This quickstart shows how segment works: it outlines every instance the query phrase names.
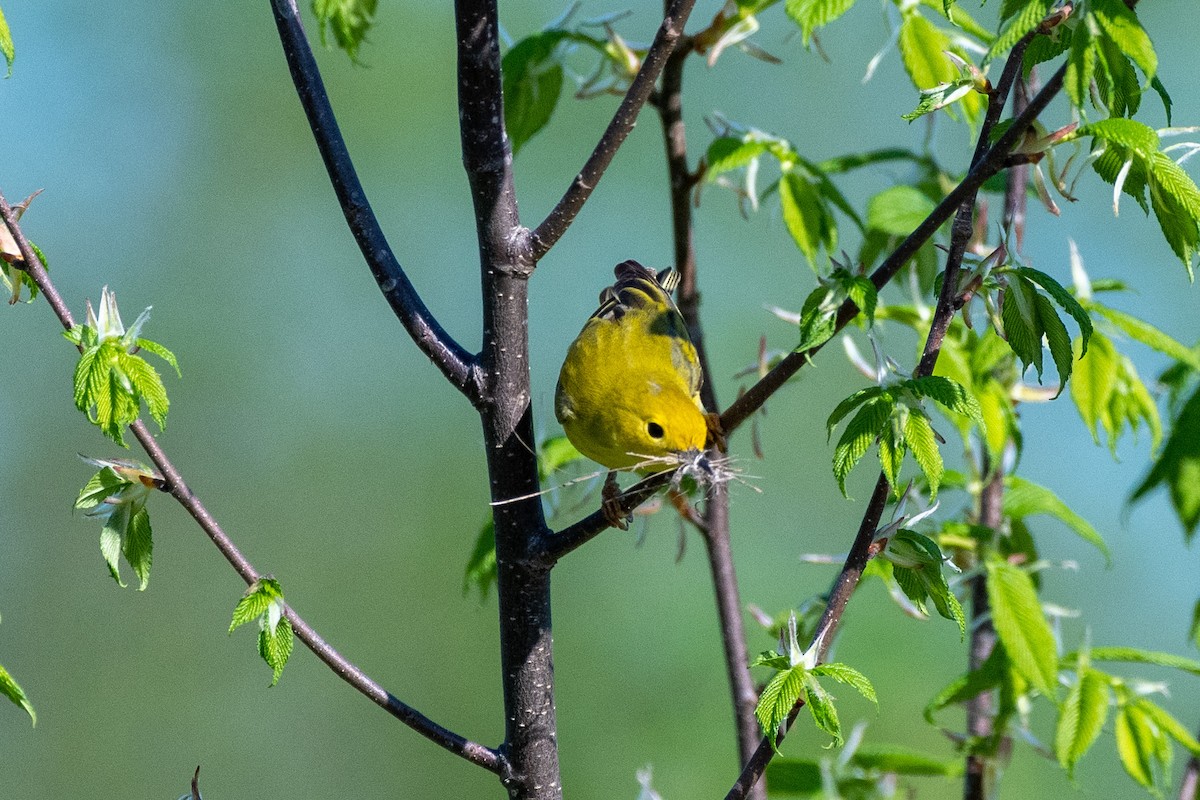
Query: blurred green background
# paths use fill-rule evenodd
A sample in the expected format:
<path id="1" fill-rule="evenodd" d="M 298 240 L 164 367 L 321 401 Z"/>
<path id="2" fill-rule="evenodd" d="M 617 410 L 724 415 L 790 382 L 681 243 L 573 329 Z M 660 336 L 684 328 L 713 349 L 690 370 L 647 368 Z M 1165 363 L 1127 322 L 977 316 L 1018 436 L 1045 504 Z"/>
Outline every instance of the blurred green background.
<path id="1" fill-rule="evenodd" d="M 19 54 L 13 77 L 0 84 L 1 186 L 11 203 L 42 187 L 24 227 L 49 256 L 57 284 L 77 314 L 109 284 L 128 318 L 153 304 L 147 335 L 176 350 L 184 378 L 166 377 L 173 404 L 163 443 L 190 483 L 258 567 L 281 578 L 290 601 L 342 652 L 403 699 L 450 728 L 490 745 L 502 737 L 495 601 L 462 596 L 462 569 L 488 507 L 479 429 L 471 409 L 416 350 L 381 299 L 344 226 L 289 81 L 267 3 L 3 2 Z M 23 684 L 40 714 L 36 729 L 15 707 L 0 706 L 0 797 L 177 798 L 198 763 L 205 797 L 502 797 L 494 777 L 439 750 L 358 696 L 300 647 L 275 689 L 248 630 L 224 633 L 242 585 L 191 520 L 162 497 L 152 503 L 156 563 L 148 592 L 117 589 L 97 552 L 97 527 L 69 509 L 90 471 L 74 454 L 121 455 L 71 407 L 72 351 L 42 303 L 3 309 L 0 458 L 0 660 Z M 561 759 L 571 799 L 635 797 L 635 770 L 649 763 L 666 800 L 722 796 L 736 773 L 727 694 L 706 564 L 698 540 L 676 565 L 677 522 L 661 514 L 636 537 L 610 531 L 565 561 L 553 574 Z M 384 1 L 360 69 L 336 51 L 318 54 L 361 178 L 401 261 L 443 324 L 473 350 L 480 335 L 473 222 L 458 148 L 450 3 Z M 1026 410 L 1025 477 L 1050 485 L 1101 529 L 1116 555 L 1113 567 L 1052 521 L 1037 526 L 1046 557 L 1079 565 L 1047 576 L 1049 600 L 1086 612 L 1063 631 L 1067 643 L 1126 644 L 1187 654 L 1186 626 L 1198 589 L 1196 562 L 1161 494 L 1126 513 L 1123 500 L 1145 469 L 1149 439 L 1122 441 L 1119 461 L 1091 442 L 1069 399 Z M 867 59 L 888 40 L 886 10 L 865 1 L 821 37 L 828 62 L 802 45 L 777 8 L 756 41 L 786 62 L 773 67 L 731 50 L 711 71 L 697 58 L 687 71 L 687 116 L 696 152 L 708 141 L 701 117 L 712 112 L 791 137 L 812 160 L 882 146 L 919 147 L 927 128 L 899 120 L 917 98 L 892 51 L 871 83 L 860 83 Z M 743 600 L 776 611 L 827 587 L 831 569 L 800 564 L 800 553 L 845 551 L 874 478 L 869 466 L 853 476 L 850 503 L 837 494 L 822 429 L 830 407 L 861 382 L 834 348 L 769 405 L 765 461 L 754 462 L 743 434 L 732 445 L 762 494 L 735 485 L 731 504 Z M 579 220 L 533 277 L 529 311 L 538 428 L 555 432 L 550 400 L 560 359 L 618 260 L 632 257 L 661 268 L 671 254 L 659 126 L 647 112 Z M 696 214 L 705 318 L 719 396 L 728 403 L 764 332 L 773 346 L 788 347 L 795 334 L 761 308 L 766 303 L 798 309 L 813 280 L 775 212 L 741 221 L 730 195 L 712 189 Z M 1120 276 L 1140 289 L 1121 301 L 1187 343 L 1196 340 L 1200 298 L 1156 229 L 1128 200 L 1114 221 L 1108 188 L 1089 174 L 1059 220 L 1032 206 L 1026 253 L 1031 264 L 1067 280 L 1067 235 L 1075 237 L 1092 276 Z M 950 755 L 948 743 L 919 718 L 927 698 L 961 670 L 966 654 L 952 623 L 904 618 L 871 584 L 851 604 L 837 655 L 869 675 L 882 697 L 880 713 L 843 690 L 842 721 L 870 720 L 869 739 Z M 555 121 L 517 159 L 517 187 L 526 224 L 537 223 L 574 175 L 616 102 L 564 100 Z M 1003 784 L 1003 796 L 1139 796 L 1117 765 L 1110 735 L 1080 765 L 1077 786 L 1020 742 Z M 1142 6 L 1181 125 L 1200 122 L 1190 3 L 1167 0 Z M 562 10 L 555 2 L 506 3 L 502 23 L 514 38 L 535 30 Z M 1169 707 L 1194 727 L 1200 702 L 1197 681 L 1147 670 L 1146 677 L 1173 681 Z M 962 165 L 969 150 L 963 130 L 940 123 L 933 143 L 948 165 Z M 907 176 L 901 167 L 880 167 L 849 182 L 860 198 Z M 827 741 L 802 724 L 785 750 L 812 758 Z M 634 42 L 649 39 L 653 18 L 642 10 L 620 28 Z M 924 780 L 921 797 L 959 797 L 955 781 Z M 1129 345 L 1142 376 L 1152 378 L 1164 361 Z M 585 16 L 623 8 L 588 0 Z M 1165 124 L 1154 97 L 1141 118 Z M 709 19 L 719 4 L 701 1 L 694 20 Z M 772 644 L 756 632 L 752 651 Z M 1046 120 L 1066 122 L 1061 105 Z"/>

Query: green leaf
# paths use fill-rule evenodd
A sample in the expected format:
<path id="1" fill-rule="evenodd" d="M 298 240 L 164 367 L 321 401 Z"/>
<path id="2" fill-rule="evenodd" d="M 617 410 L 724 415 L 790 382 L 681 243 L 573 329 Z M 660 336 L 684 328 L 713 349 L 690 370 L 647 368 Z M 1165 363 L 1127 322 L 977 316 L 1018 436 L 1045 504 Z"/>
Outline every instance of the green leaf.
<path id="1" fill-rule="evenodd" d="M 777 673 L 768 683 L 762 692 L 755 710 L 755 714 L 766 737 L 770 739 L 773 747 L 781 727 L 785 724 L 792 709 L 805 691 L 805 683 L 807 673 L 803 666 L 796 666 Z"/>
<path id="2" fill-rule="evenodd" d="M 1093 36 L 1090 26 L 1082 24 L 1075 27 L 1071 36 L 1069 52 L 1064 79 L 1064 86 L 1072 105 L 1082 110 L 1089 97 L 1091 84 L 1096 75 L 1097 53 Z"/>
<path id="3" fill-rule="evenodd" d="M 271 604 L 281 601 L 283 597 L 281 586 L 275 578 L 262 577 L 250 586 L 239 601 L 234 610 L 229 630 L 230 634 L 242 625 L 259 618 L 266 614 Z"/>
<path id="4" fill-rule="evenodd" d="M 1005 337 L 1013 351 L 1020 358 L 1024 370 L 1033 364 L 1040 379 L 1042 372 L 1042 337 L 1045 332 L 1037 310 L 1036 291 L 1028 280 L 1017 274 L 1009 274 L 1001 307 L 1001 316 Z"/>
<path id="5" fill-rule="evenodd" d="M 803 45 L 808 46 L 814 31 L 831 23 L 848 11 L 854 5 L 854 0 L 786 0 L 785 9 L 787 16 L 801 28 Z"/>
<path id="6" fill-rule="evenodd" d="M 1136 63 L 1149 80 L 1155 76 L 1157 69 L 1157 59 L 1152 43 L 1135 14 L 1122 0 L 1092 0 L 1089 4 L 1090 14 L 1098 21 L 1106 36 L 1119 48 L 1122 53 Z"/>
<path id="7" fill-rule="evenodd" d="M 866 226 L 870 229 L 877 230 L 890 235 L 906 237 L 914 231 L 934 210 L 935 204 L 929 197 L 914 187 L 903 185 L 888 188 L 872 197 L 868 205 Z"/>
<path id="8" fill-rule="evenodd" d="M 479 590 L 480 602 L 486 599 L 491 587 L 495 584 L 497 577 L 497 565 L 495 551 L 494 521 L 490 516 L 482 527 L 478 536 L 472 553 L 467 564 L 463 581 L 463 591 L 464 597 L 474 586 Z"/>
<path id="9" fill-rule="evenodd" d="M 907 73 L 917 89 L 930 89 L 938 85 L 952 82 L 959 78 L 959 70 L 946 56 L 945 51 L 954 49 L 948 35 L 915 10 L 903 16 L 898 37 L 898 47 Z"/>
<path id="10" fill-rule="evenodd" d="M 1138 648 L 1116 646 L 1095 648 L 1090 651 L 1091 661 L 1106 661 L 1148 664 L 1178 669 L 1193 675 L 1200 677 L 1200 662 L 1170 653 L 1145 650 Z M 1076 654 L 1072 654 L 1067 658 L 1072 658 Z"/>
<path id="11" fill-rule="evenodd" d="M 822 247 L 828 252 L 833 250 L 836 244 L 836 228 L 815 187 L 801 176 L 793 172 L 786 172 L 779 181 L 779 194 L 784 222 L 795 243 L 815 272 L 823 265 L 817 258 Z"/>
<path id="12" fill-rule="evenodd" d="M 961 759 L 950 760 L 942 759 L 891 745 L 870 747 L 863 745 L 856 750 L 850 760 L 857 767 L 875 772 L 914 776 L 935 776 L 956 777 L 962 774 L 963 764 Z M 776 792 L 776 786 L 771 782 L 771 791 Z"/>
<path id="13" fill-rule="evenodd" d="M 1074 378 L 1071 382 L 1071 395 L 1095 442 L 1100 443 L 1098 424 L 1103 424 L 1107 431 L 1112 428 L 1108 418 L 1108 409 L 1114 389 L 1118 368 L 1118 356 L 1108 338 L 1098 333 L 1093 334 L 1090 348 L 1086 356 L 1081 356 L 1074 371 Z"/>
<path id="14" fill-rule="evenodd" d="M 1091 318 L 1088 313 L 1075 297 L 1051 276 L 1038 270 L 1026 267 L 1017 267 L 1015 271 L 1043 288 L 1057 304 L 1070 314 L 1079 326 L 1082 339 L 1082 352 L 1086 354 L 1087 348 L 1093 329 Z"/>
<path id="15" fill-rule="evenodd" d="M 769 761 L 766 772 L 766 778 L 772 794 L 797 795 L 819 797 L 822 791 L 823 784 L 820 764 L 810 761 L 777 757 Z"/>
<path id="16" fill-rule="evenodd" d="M 1117 749 L 1121 763 L 1132 778 L 1147 789 L 1154 790 L 1156 785 L 1155 774 L 1155 766 L 1158 762 L 1157 753 L 1156 735 L 1145 715 L 1135 704 L 1121 706 L 1117 713 L 1114 730 Z"/>
<path id="17" fill-rule="evenodd" d="M 30 717 L 32 725 L 36 725 L 36 714 L 22 688 L 4 667 L 0 664 L 0 694 L 2 694 L 19 707 L 23 708 Z M 0 14 L 0 26 L 3 26 L 3 18 Z"/>
<path id="18" fill-rule="evenodd" d="M 1097 548 L 1105 557 L 1107 562 L 1111 565 L 1111 554 L 1103 538 L 1095 528 L 1060 499 L 1049 489 L 1020 477 L 1014 475 L 1005 477 L 1005 491 L 1002 506 L 1002 512 L 1007 518 L 1022 519 L 1037 514 L 1046 514 L 1057 518 L 1083 539 Z"/>
<path id="19" fill-rule="evenodd" d="M 1182 723 L 1163 708 L 1144 697 L 1137 700 L 1136 704 L 1159 729 L 1174 739 L 1194 756 L 1200 756 L 1200 743 Z"/>
<path id="20" fill-rule="evenodd" d="M 15 57 L 15 51 L 11 31 L 1 9 L 0 12 L 0 53 L 3 54 L 7 64 L 7 72 L 6 77 L 10 77 L 12 73 L 12 67 Z"/>
<path id="21" fill-rule="evenodd" d="M 1190 280 L 1193 276 L 1193 263 L 1200 240 L 1200 191 L 1187 173 L 1166 154 L 1157 151 L 1153 158 L 1149 172 L 1149 184 L 1151 204 L 1164 236 L 1175 253 L 1185 265 Z"/>
<path id="22" fill-rule="evenodd" d="M 839 663 L 829 663 L 815 666 L 811 671 L 812 675 L 830 677 L 855 689 L 865 698 L 878 706 L 878 699 L 871 683 L 861 672 L 845 664 Z"/>
<path id="23" fill-rule="evenodd" d="M 1006 3 L 1005 7 L 1012 12 L 1003 24 L 997 37 L 993 42 L 982 62 L 985 67 L 991 61 L 1009 50 L 1028 33 L 1036 28 L 1049 13 L 1054 4 L 1054 0 L 1020 0 L 1016 3 Z"/>
<path id="24" fill-rule="evenodd" d="M 143 349 L 156 355 L 166 361 L 175 371 L 178 377 L 182 377 L 177 360 L 173 352 L 157 342 L 141 338 L 136 339 L 136 345 L 139 349 Z"/>
<path id="25" fill-rule="evenodd" d="M 848 424 L 835 448 L 833 463 L 833 471 L 841 491 L 845 496 L 845 479 L 869 448 L 871 444 L 889 423 L 894 404 L 890 396 L 886 394 L 864 403 Z"/>
<path id="26" fill-rule="evenodd" d="M 378 0 L 313 0 L 312 7 L 314 15 L 317 19 L 322 45 L 327 46 L 326 31 L 332 32 L 337 46 L 344 50 L 353 62 L 357 62 L 358 49 L 364 40 L 373 22 L 372 18 L 376 12 Z"/>
<path id="27" fill-rule="evenodd" d="M 831 414 L 827 421 L 827 441 L 838 423 L 847 415 L 856 408 L 870 400 L 888 395 L 887 391 L 879 386 L 870 386 L 855 392 L 840 402 Z"/>
<path id="28" fill-rule="evenodd" d="M 1136 317 L 1092 301 L 1089 308 L 1104 317 L 1131 338 L 1171 358 L 1186 364 L 1195 370 L 1200 371 L 1200 351 L 1192 349 L 1150 324 Z"/>
<path id="29" fill-rule="evenodd" d="M 710 181 L 722 174 L 746 166 L 768 150 L 768 143 L 760 140 L 747 141 L 740 138 L 726 136 L 717 138 L 710 144 L 705 157 L 706 168 L 705 177 Z"/>
<path id="30" fill-rule="evenodd" d="M 1055 695 L 1058 662 L 1053 634 L 1044 616 L 1032 581 L 1026 572 L 1003 561 L 989 561 L 987 565 L 987 592 L 997 633 L 1015 669 L 1044 695 L 1052 699 Z"/>
<path id="31" fill-rule="evenodd" d="M 122 540 L 122 554 L 133 570 L 139 581 L 139 591 L 143 591 L 147 588 L 152 562 L 152 533 L 148 513 L 143 506 L 132 513 L 127 531 Z"/>
<path id="32" fill-rule="evenodd" d="M 831 736 L 838 747 L 843 744 L 839 718 L 832 698 L 811 673 L 805 671 L 802 675 L 802 683 L 806 704 L 817 726 Z"/>
<path id="33" fill-rule="evenodd" d="M 979 23 L 960 8 L 952 8 L 954 0 L 922 0 L 923 5 L 933 9 L 961 30 L 969 34 L 985 44 L 989 43 L 995 38 L 990 30 Z"/>
<path id="34" fill-rule="evenodd" d="M 929 485 L 931 503 L 935 500 L 944 470 L 944 463 L 939 450 L 933 429 L 928 417 L 922 413 L 914 411 L 908 415 L 905 426 L 905 439 L 918 465 L 924 474 Z"/>
<path id="35" fill-rule="evenodd" d="M 524 144 L 549 122 L 557 105 L 564 81 L 564 69 L 556 54 L 559 44 L 567 35 L 566 31 L 553 30 L 532 35 L 520 41 L 504 55 L 502 62 L 504 112 L 506 129 L 511 142 L 514 156 L 519 153 Z"/>
<path id="36" fill-rule="evenodd" d="M 1007 656 L 1002 645 L 997 645 L 979 668 L 957 678 L 936 694 L 926 707 L 923 713 L 929 724 L 934 724 L 933 714 L 938 710 L 965 702 L 983 693 L 997 688 L 1004 682 L 1009 666 Z"/>
<path id="37" fill-rule="evenodd" d="M 911 390 L 920 397 L 928 397 L 950 411 L 966 417 L 982 428 L 984 423 L 978 402 L 961 384 L 942 376 L 934 375 L 920 377 L 904 381 L 899 385 Z"/>
<path id="38" fill-rule="evenodd" d="M 1073 350 L 1070 336 L 1050 301 L 1044 295 L 1038 294 L 1034 298 L 1040 321 L 1044 328 L 1045 339 L 1059 376 L 1059 387 L 1054 397 L 1057 398 L 1062 392 L 1070 378 L 1073 362 Z"/>
<path id="39" fill-rule="evenodd" d="M 1107 718 L 1110 698 L 1108 676 L 1090 668 L 1084 668 L 1060 709 L 1055 738 L 1055 754 L 1061 766 L 1072 776 L 1075 764 L 1084 756 L 1098 737 Z"/>
<path id="40" fill-rule="evenodd" d="M 566 436 L 552 436 L 541 442 L 537 449 L 539 478 L 544 481 L 559 470 L 570 464 L 584 459 L 583 455 L 579 452 Z"/>
<path id="41" fill-rule="evenodd" d="M 1184 527 L 1189 542 L 1200 523 L 1200 389 L 1197 389 L 1182 407 L 1160 455 L 1145 478 L 1133 492 L 1131 502 L 1138 500 L 1160 485 L 1166 485 L 1169 491 L 1172 505 Z"/>
<path id="42" fill-rule="evenodd" d="M 890 424 L 886 425 L 880 433 L 877 441 L 879 462 L 883 473 L 887 481 L 894 488 L 899 486 L 899 473 L 907 448 L 903 436 L 903 432 L 898 425 L 898 417 L 904 415 L 902 411 L 897 417 L 890 420 Z"/>
<path id="43" fill-rule="evenodd" d="M 269 630 L 268 626 L 264 625 L 260 628 L 259 641 L 259 652 L 264 661 L 272 668 L 273 674 L 271 686 L 277 685 L 283 670 L 294 648 L 294 639 L 292 626 L 289 620 L 285 618 L 281 618 L 274 631 Z"/>

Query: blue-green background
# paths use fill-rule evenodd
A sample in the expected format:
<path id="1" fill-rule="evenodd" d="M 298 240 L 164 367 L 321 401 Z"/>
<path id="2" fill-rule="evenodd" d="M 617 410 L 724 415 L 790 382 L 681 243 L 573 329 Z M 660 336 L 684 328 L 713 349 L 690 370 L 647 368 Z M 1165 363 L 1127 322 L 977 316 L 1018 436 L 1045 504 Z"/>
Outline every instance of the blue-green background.
<path id="1" fill-rule="evenodd" d="M 19 51 L 13 78 L 0 83 L 0 187 L 11 202 L 43 187 L 23 225 L 48 255 L 59 288 L 77 314 L 109 284 L 128 318 L 153 303 L 147 335 L 176 350 L 184 378 L 167 377 L 173 406 L 163 442 L 190 484 L 259 568 L 280 577 L 290 600 L 332 643 L 406 702 L 466 736 L 494 745 L 502 736 L 495 602 L 462 596 L 462 569 L 488 507 L 479 428 L 472 410 L 416 350 L 381 299 L 346 230 L 292 90 L 267 3 L 3 2 Z M 301 648 L 274 689 L 249 631 L 224 632 L 242 585 L 197 527 L 164 497 L 152 502 L 157 557 L 149 591 L 118 590 L 97 552 L 97 526 L 69 510 L 90 470 L 74 454 L 119 455 L 71 406 L 73 352 L 42 303 L 0 311 L 0 420 L 0 660 L 23 684 L 40 714 L 36 729 L 16 708 L 0 706 L 0 797 L 177 798 L 198 763 L 208 800 L 261 796 L 385 798 L 502 797 L 494 777 L 441 751 L 358 696 Z M 675 563 L 677 524 L 665 514 L 650 520 L 640 549 L 632 536 L 610 531 L 562 563 L 553 575 L 561 759 L 568 798 L 634 798 L 634 770 L 650 763 L 666 800 L 723 796 L 735 772 L 727 694 L 705 558 L 695 537 L 683 562 Z M 451 4 L 384 2 L 360 69 L 335 51 L 318 56 L 358 170 L 399 258 L 445 327 L 473 350 L 480 334 L 473 221 L 457 142 Z M 1047 599 L 1086 614 L 1065 626 L 1066 645 L 1124 643 L 1187 654 L 1186 628 L 1197 593 L 1197 561 L 1161 495 L 1126 513 L 1123 499 L 1145 470 L 1149 437 L 1122 441 L 1119 461 L 1092 443 L 1068 398 L 1026 409 L 1023 475 L 1050 485 L 1101 529 L 1116 555 L 1113 568 L 1053 521 L 1036 525 L 1045 556 L 1079 564 L 1046 576 Z M 777 8 L 756 41 L 786 61 L 773 67 L 730 50 L 711 71 L 698 58 L 688 68 L 687 118 L 696 150 L 707 140 L 702 116 L 714 112 L 788 136 L 813 160 L 881 146 L 919 147 L 927 127 L 898 119 L 917 99 L 892 50 L 870 84 L 859 83 L 869 56 L 887 41 L 886 13 L 866 0 L 820 37 L 829 61 L 806 49 Z M 767 460 L 755 462 L 741 433 L 732 448 L 763 494 L 734 485 L 731 511 L 743 600 L 777 611 L 827 587 L 831 569 L 800 564 L 799 554 L 846 550 L 874 476 L 868 465 L 851 479 L 851 502 L 836 493 L 822 424 L 835 399 L 864 384 L 834 348 L 770 404 L 763 426 Z M 664 266 L 671 256 L 660 130 L 648 112 L 572 229 L 531 279 L 530 324 L 535 416 L 542 431 L 555 432 L 549 401 L 560 358 L 619 259 Z M 735 396 L 734 372 L 752 363 L 760 334 L 786 349 L 796 335 L 761 306 L 799 307 L 813 280 L 774 210 L 742 222 L 728 193 L 708 189 L 696 218 L 706 328 L 721 399 Z M 1067 235 L 1074 237 L 1093 276 L 1120 276 L 1140 289 L 1119 301 L 1186 342 L 1195 341 L 1200 298 L 1156 229 L 1128 199 L 1114 221 L 1108 188 L 1088 174 L 1058 220 L 1031 206 L 1027 261 L 1067 281 Z M 870 739 L 950 755 L 948 742 L 918 715 L 930 695 L 961 670 L 966 654 L 952 623 L 906 619 L 871 584 L 851 603 L 836 656 L 866 672 L 882 695 L 881 712 L 841 690 L 843 721 L 870 720 Z M 616 103 L 564 101 L 554 122 L 517 159 L 517 187 L 526 224 L 536 223 L 570 181 Z M 1139 790 L 1119 771 L 1109 735 L 1080 766 L 1077 786 L 1019 741 L 1002 796 L 1137 796 Z M 1200 122 L 1191 3 L 1142 3 L 1182 125 Z M 1169 705 L 1190 728 L 1200 722 L 1197 681 L 1148 669 L 1148 679 L 1172 679 Z M 515 38 L 559 13 L 554 3 L 505 3 L 503 24 Z M 939 122 L 933 143 L 948 165 L 963 164 L 969 149 L 963 130 Z M 848 181 L 858 200 L 908 175 L 891 164 Z M 802 723 L 786 750 L 815 758 L 826 741 Z M 648 40 L 654 20 L 642 11 L 620 26 L 633 42 Z M 1128 344 L 1142 376 L 1152 378 L 1164 360 Z M 958 797 L 956 782 L 930 780 L 922 797 Z M 890 336 L 893 354 L 909 358 L 909 341 Z M 1050 740 L 1044 708 L 1034 714 L 1035 730 Z M 1142 118 L 1165 124 L 1153 96 Z M 718 4 L 701 1 L 695 20 L 711 18 Z M 583 15 L 622 8 L 589 1 Z M 1046 124 L 1068 121 L 1056 105 Z"/>

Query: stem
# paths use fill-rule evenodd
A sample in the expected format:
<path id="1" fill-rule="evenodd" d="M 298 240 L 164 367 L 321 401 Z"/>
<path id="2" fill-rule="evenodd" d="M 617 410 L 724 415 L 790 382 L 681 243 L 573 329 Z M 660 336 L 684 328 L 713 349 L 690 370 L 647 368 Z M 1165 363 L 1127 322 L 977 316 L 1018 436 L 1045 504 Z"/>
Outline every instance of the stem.
<path id="1" fill-rule="evenodd" d="M 271 0 L 278 31 L 293 82 L 345 218 L 365 260 L 389 305 L 417 345 L 457 389 L 478 407 L 481 380 L 476 359 L 448 334 L 425 305 L 397 260 L 366 197 L 341 134 L 305 33 L 294 0 Z"/>
<path id="2" fill-rule="evenodd" d="M 1200 789 L 1200 757 L 1193 755 L 1189 760 L 1185 768 L 1181 781 L 1179 796 L 1179 800 L 1197 800 L 1200 796 L 1198 792 Z"/>
<path id="3" fill-rule="evenodd" d="M 695 180 L 688 166 L 686 128 L 682 115 L 682 88 L 684 69 L 691 51 L 690 41 L 684 38 L 668 59 L 662 73 L 662 85 L 656 102 L 663 130 L 669 181 L 675 265 L 681 276 L 678 305 L 697 353 L 704 378 L 701 389 L 702 401 L 707 409 L 719 408 L 708 360 L 699 310 L 700 304 L 693 233 L 694 227 L 690 199 Z M 743 615 L 731 544 L 727 487 L 719 483 L 711 487 L 703 509 L 704 521 L 703 534 L 712 578 L 739 747 L 739 766 L 748 762 L 759 740 L 759 726 L 754 713 L 758 698 L 750 672 Z M 760 784 L 753 795 L 756 800 L 766 800 L 765 786 Z"/>
<path id="4" fill-rule="evenodd" d="M 291 607 L 285 605 L 284 614 L 292 624 L 295 635 L 340 678 L 409 727 L 449 751 L 490 771 L 499 773 L 506 766 L 500 753 L 463 737 L 439 725 L 395 697 L 332 647 Z M 202 529 L 248 586 L 262 575 L 249 561 L 185 482 L 182 476 L 142 421 L 137 419 L 129 428 L 164 479 L 164 490 L 174 498 Z M 26 263 L 24 268 L 46 298 L 63 327 L 69 331 L 74 325 L 74 321 L 61 296 L 23 234 L 5 198 L 0 193 L 0 216 L 16 242 Z"/>
<path id="5" fill-rule="evenodd" d="M 659 75 L 681 36 L 695 0 L 673 0 L 668 7 L 654 39 L 625 96 L 592 153 L 565 193 L 543 222 L 529 236 L 530 258 L 534 261 L 540 260 L 563 235 L 590 196 L 620 147 L 635 125 L 638 114 L 652 92 Z"/>

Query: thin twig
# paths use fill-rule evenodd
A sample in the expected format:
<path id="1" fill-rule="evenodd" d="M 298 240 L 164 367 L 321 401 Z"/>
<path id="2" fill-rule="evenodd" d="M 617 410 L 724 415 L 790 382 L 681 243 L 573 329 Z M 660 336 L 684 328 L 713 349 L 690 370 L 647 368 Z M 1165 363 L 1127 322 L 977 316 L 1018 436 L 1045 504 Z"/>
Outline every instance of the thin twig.
<path id="1" fill-rule="evenodd" d="M 334 649 L 301 617 L 290 607 L 285 607 L 285 613 L 299 639 L 336 674 L 361 693 L 417 732 L 451 752 L 492 772 L 500 773 L 506 764 L 497 751 L 469 740 L 442 727 L 395 697 Z M 262 575 L 241 552 L 200 500 L 188 487 L 182 476 L 142 421 L 137 419 L 129 428 L 165 481 L 164 491 L 173 496 L 208 536 L 242 579 L 249 585 Z M 74 326 L 74 321 L 61 296 L 23 234 L 8 203 L 0 193 L 0 217 L 17 243 L 26 262 L 24 267 L 48 301 L 62 325 L 69 330 Z"/>
<path id="2" fill-rule="evenodd" d="M 294 0 L 271 0 L 275 21 L 293 82 L 348 226 L 385 299 L 418 347 L 459 391 L 478 407 L 483 384 L 476 359 L 443 328 L 424 303 L 396 258 L 371 207 L 357 175 L 332 109 Z"/>
<path id="3" fill-rule="evenodd" d="M 653 41 L 644 58 L 640 68 L 608 126 L 591 154 L 563 196 L 543 221 L 531 232 L 529 240 L 532 261 L 540 260 L 563 235 L 590 196 L 620 147 L 634 127 L 639 112 L 650 96 L 659 75 L 681 36 L 695 0 L 674 0 L 666 13 Z"/>

